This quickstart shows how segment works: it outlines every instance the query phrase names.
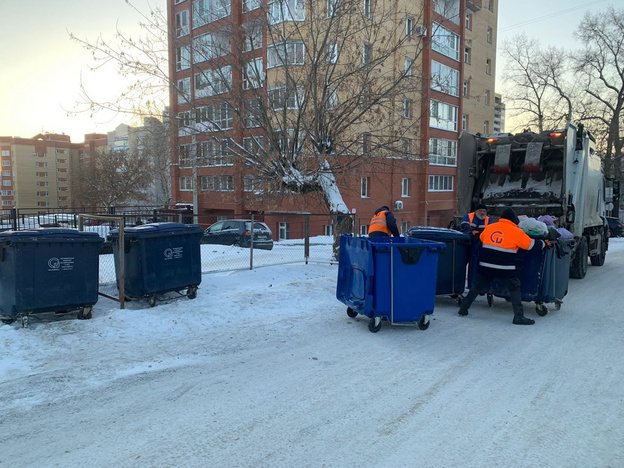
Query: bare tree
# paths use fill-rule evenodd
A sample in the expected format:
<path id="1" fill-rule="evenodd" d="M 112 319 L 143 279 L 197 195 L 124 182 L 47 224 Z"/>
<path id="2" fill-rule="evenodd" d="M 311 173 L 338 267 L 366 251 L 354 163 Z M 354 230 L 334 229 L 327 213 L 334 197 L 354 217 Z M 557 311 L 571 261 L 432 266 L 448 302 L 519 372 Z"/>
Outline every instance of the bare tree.
<path id="1" fill-rule="evenodd" d="M 612 176 L 622 178 L 622 151 L 624 143 L 624 11 L 609 7 L 606 11 L 594 14 L 586 13 L 575 36 L 585 44 L 584 50 L 573 56 L 574 70 L 586 93 L 584 101 L 584 119 L 590 121 L 602 143 L 606 174 Z"/>

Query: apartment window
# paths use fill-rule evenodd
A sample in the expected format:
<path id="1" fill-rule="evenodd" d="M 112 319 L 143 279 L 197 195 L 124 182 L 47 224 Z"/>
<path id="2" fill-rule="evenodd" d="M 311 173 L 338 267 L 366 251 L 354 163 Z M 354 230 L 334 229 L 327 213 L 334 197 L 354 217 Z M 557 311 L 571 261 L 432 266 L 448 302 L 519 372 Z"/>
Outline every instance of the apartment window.
<path id="1" fill-rule="evenodd" d="M 450 104 L 443 102 L 431 100 L 430 105 L 430 127 L 452 131 L 457 131 L 458 108 Z"/>
<path id="2" fill-rule="evenodd" d="M 433 26 L 432 49 L 454 60 L 459 61 L 459 57 L 460 37 L 448 29 L 434 22 Z"/>
<path id="3" fill-rule="evenodd" d="M 231 66 L 228 65 L 220 68 L 208 70 L 204 70 L 194 75 L 195 93 L 195 98 L 206 97 L 225 93 L 231 90 L 232 82 L 232 75 Z"/>
<path id="4" fill-rule="evenodd" d="M 298 109 L 299 105 L 303 98 L 303 86 L 297 86 L 296 89 L 284 87 L 277 87 L 269 89 L 268 96 L 269 106 L 274 110 L 285 109 Z"/>
<path id="5" fill-rule="evenodd" d="M 401 222 L 400 233 L 404 235 L 408 233 L 409 229 L 409 223 L 406 221 Z"/>
<path id="6" fill-rule="evenodd" d="M 432 61 L 431 68 L 431 89 L 454 96 L 459 96 L 459 71 L 435 61 Z"/>
<path id="7" fill-rule="evenodd" d="M 36 172 L 36 177 L 48 177 L 48 172 Z"/>
<path id="8" fill-rule="evenodd" d="M 411 152 L 410 138 L 402 138 L 402 143 L 401 141 L 402 147 L 402 156 L 406 158 L 410 157 Z"/>
<path id="9" fill-rule="evenodd" d="M 363 224 L 361 226 L 360 224 L 359 234 L 364 236 L 368 234 L 368 226 Z"/>
<path id="10" fill-rule="evenodd" d="M 487 75 L 491 74 L 491 59 L 487 58 L 489 59 L 486 59 L 486 68 L 485 70 Z"/>
<path id="11" fill-rule="evenodd" d="M 411 16 L 407 16 L 405 22 L 405 34 L 408 38 L 413 36 L 414 24 L 414 18 Z"/>
<path id="12" fill-rule="evenodd" d="M 38 191 L 37 194 L 37 196 L 42 197 L 49 197 L 49 191 Z"/>
<path id="13" fill-rule="evenodd" d="M 410 119 L 412 115 L 411 113 L 412 105 L 412 100 L 408 98 L 404 98 L 403 101 L 403 117 L 407 119 Z"/>
<path id="14" fill-rule="evenodd" d="M 268 4 L 268 20 L 269 24 L 275 24 L 290 21 L 305 21 L 305 0 L 277 0 L 279 1 L 272 2 Z"/>
<path id="15" fill-rule="evenodd" d="M 337 10 L 338 4 L 338 0 L 327 0 L 327 6 L 326 4 L 327 14 L 327 18 L 331 18 L 335 16 Z"/>
<path id="16" fill-rule="evenodd" d="M 457 141 L 435 138 L 429 138 L 429 163 L 433 165 L 450 166 L 457 166 Z"/>
<path id="17" fill-rule="evenodd" d="M 6 179 L 2 181 L 2 185 L 5 186 L 10 186 L 12 185 L 12 181 L 10 179 Z"/>
<path id="18" fill-rule="evenodd" d="M 329 109 L 333 109 L 337 107 L 338 102 L 338 98 L 337 89 L 335 88 L 327 88 L 327 108 Z"/>
<path id="19" fill-rule="evenodd" d="M 3 170 L 2 172 L 2 176 L 9 177 L 11 176 L 11 170 Z"/>
<path id="20" fill-rule="evenodd" d="M 489 132 L 489 121 L 485 120 L 487 121 L 484 121 L 484 125 L 483 130 L 484 128 L 484 134 L 488 134 Z"/>
<path id="21" fill-rule="evenodd" d="M 493 31 L 492 27 L 488 27 L 487 30 L 486 36 L 487 42 L 491 44 L 492 43 L 492 39 Z"/>
<path id="22" fill-rule="evenodd" d="M 324 225 L 324 235 L 327 236 L 333 236 L 333 227 L 330 223 L 330 225 Z"/>
<path id="23" fill-rule="evenodd" d="M 333 64 L 337 63 L 338 57 L 338 44 L 335 42 L 331 42 L 333 43 L 328 44 L 327 58 L 327 62 Z"/>
<path id="24" fill-rule="evenodd" d="M 49 186 L 49 182 L 45 181 L 38 181 L 36 184 L 37 187 L 47 187 Z"/>
<path id="25" fill-rule="evenodd" d="M 404 197 L 409 197 L 410 195 L 410 179 L 408 178 L 402 178 L 401 185 L 401 196 Z"/>
<path id="26" fill-rule="evenodd" d="M 490 92 L 489 90 L 485 90 L 484 93 L 484 104 L 487 106 L 491 105 L 490 104 Z"/>
<path id="27" fill-rule="evenodd" d="M 191 84 L 190 77 L 187 77 L 177 81 L 178 93 L 178 104 L 184 104 L 190 102 L 191 96 L 190 90 Z"/>
<path id="28" fill-rule="evenodd" d="M 259 57 L 245 64 L 245 67 L 243 79 L 243 89 L 254 89 L 259 88 L 263 86 L 264 79 L 263 58 Z"/>
<path id="29" fill-rule="evenodd" d="M 11 153 L 10 155 L 10 150 L 1 150 L 1 156 L 8 157 L 10 157 Z"/>
<path id="30" fill-rule="evenodd" d="M 232 166 L 234 162 L 232 146 L 233 144 L 231 139 L 227 138 L 228 139 L 219 140 L 215 138 L 197 144 L 197 162 L 198 166 L 208 167 L 221 166 Z"/>
<path id="31" fill-rule="evenodd" d="M 264 151 L 264 136 L 255 136 L 253 137 L 245 137 L 243 140 L 243 146 L 246 152 L 249 154 L 257 155 Z"/>
<path id="32" fill-rule="evenodd" d="M 369 198 L 369 190 L 370 178 L 366 177 L 362 177 L 364 178 L 361 178 L 361 198 Z"/>
<path id="33" fill-rule="evenodd" d="M 10 190 L 2 190 L 2 196 L 12 196 L 12 191 Z"/>
<path id="34" fill-rule="evenodd" d="M 11 200 L 3 200 L 2 203 L 3 206 L 13 206 L 13 201 Z"/>
<path id="35" fill-rule="evenodd" d="M 471 62 L 471 48 L 469 47 L 465 47 L 464 54 L 464 62 L 468 64 L 472 63 Z"/>
<path id="36" fill-rule="evenodd" d="M 304 65 L 305 55 L 305 46 L 303 42 L 297 41 L 287 41 L 267 46 L 267 69 L 288 65 Z"/>
<path id="37" fill-rule="evenodd" d="M 176 71 L 186 70 L 186 69 L 190 68 L 190 62 L 191 58 L 190 45 L 184 45 L 176 48 Z"/>
<path id="38" fill-rule="evenodd" d="M 284 222 L 280 222 L 278 228 L 279 236 L 279 240 L 286 240 L 290 238 L 290 228 L 289 223 Z"/>
<path id="39" fill-rule="evenodd" d="M 368 154 L 370 151 L 370 133 L 366 132 L 362 134 L 362 154 Z"/>
<path id="40" fill-rule="evenodd" d="M 433 4 L 435 12 L 441 15 L 456 24 L 459 24 L 459 15 L 460 9 L 459 0 L 434 0 Z"/>
<path id="41" fill-rule="evenodd" d="M 243 0 L 243 11 L 245 12 L 254 10 L 260 8 L 261 2 L 261 0 Z"/>
<path id="42" fill-rule="evenodd" d="M 188 176 L 183 176 L 179 178 L 179 182 L 180 190 L 183 191 L 192 191 L 193 189 L 193 181 L 192 177 Z"/>
<path id="43" fill-rule="evenodd" d="M 193 3 L 193 27 L 196 28 L 219 19 L 230 15 L 231 4 L 230 0 L 195 0 Z"/>
<path id="44" fill-rule="evenodd" d="M 469 82 L 468 80 L 464 80 L 463 83 L 463 96 L 466 97 L 469 95 Z"/>
<path id="45" fill-rule="evenodd" d="M 371 0 L 363 0 L 363 12 L 365 17 L 369 19 L 371 19 Z"/>
<path id="46" fill-rule="evenodd" d="M 488 9 L 489 11 L 493 11 L 493 0 L 488 0 Z"/>
<path id="47" fill-rule="evenodd" d="M 453 176 L 431 175 L 430 174 L 428 182 L 428 192 L 446 192 L 453 191 Z"/>
<path id="48" fill-rule="evenodd" d="M 261 190 L 261 182 L 262 182 L 260 178 L 254 175 L 245 175 L 243 178 L 243 190 L 246 192 L 257 192 Z"/>
<path id="49" fill-rule="evenodd" d="M 40 207 L 49 207 L 49 202 L 45 201 L 39 201 L 38 203 L 37 201 L 37 206 Z"/>
<path id="50" fill-rule="evenodd" d="M 234 190 L 233 176 L 229 175 L 217 175 L 213 176 L 201 176 L 200 180 L 201 182 L 201 191 L 229 192 Z"/>
<path id="51" fill-rule="evenodd" d="M 214 32 L 197 36 L 193 38 L 193 50 L 192 59 L 194 64 L 227 55 L 231 52 L 231 33 L 229 29 L 225 28 Z"/>
<path id="52" fill-rule="evenodd" d="M 471 13 L 467 13 L 466 15 L 465 22 L 465 28 L 469 30 L 472 30 L 472 15 Z"/>
<path id="53" fill-rule="evenodd" d="M 404 64 L 405 76 L 410 77 L 412 76 L 412 65 L 413 59 L 409 57 L 405 57 L 404 62 Z"/>
<path id="54" fill-rule="evenodd" d="M 363 63 L 368 65 L 371 61 L 372 57 L 372 44 L 368 42 L 364 42 L 363 47 Z"/>
<path id="55" fill-rule="evenodd" d="M 181 3 L 187 0 L 175 0 L 174 4 L 176 5 Z"/>
<path id="56" fill-rule="evenodd" d="M 243 25 L 245 37 L 244 51 L 250 51 L 261 48 L 263 42 L 262 29 L 262 25 L 260 21 L 253 21 Z"/>
<path id="57" fill-rule="evenodd" d="M 244 100 L 244 122 L 246 128 L 253 128 L 260 127 L 263 121 L 260 103 L 257 99 Z"/>
<path id="58" fill-rule="evenodd" d="M 181 37 L 189 34 L 190 30 L 189 29 L 189 10 L 184 10 L 175 14 L 176 21 L 176 37 Z"/>
<path id="59" fill-rule="evenodd" d="M 2 160 L 2 166 L 6 167 L 11 166 L 11 161 L 9 160 Z"/>
<path id="60" fill-rule="evenodd" d="M 463 114 L 462 117 L 462 130 L 467 130 L 468 126 L 468 120 L 469 116 L 465 114 Z"/>

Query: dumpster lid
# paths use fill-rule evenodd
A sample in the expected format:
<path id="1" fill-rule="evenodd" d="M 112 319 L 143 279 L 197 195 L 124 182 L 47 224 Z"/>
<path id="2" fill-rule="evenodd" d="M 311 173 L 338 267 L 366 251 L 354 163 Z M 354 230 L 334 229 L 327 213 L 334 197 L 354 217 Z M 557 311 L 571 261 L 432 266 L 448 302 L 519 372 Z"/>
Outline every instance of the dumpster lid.
<path id="1" fill-rule="evenodd" d="M 17 231 L 6 231 L 0 233 L 0 242 L 44 242 L 52 240 L 58 241 L 67 240 L 94 241 L 101 241 L 105 240 L 96 232 L 86 231 L 79 231 L 74 229 L 62 228 L 37 228 Z"/>
<path id="2" fill-rule="evenodd" d="M 409 229 L 408 233 L 409 237 L 442 240 L 471 239 L 468 235 L 455 230 L 441 227 L 419 226 L 415 226 Z"/>
<path id="3" fill-rule="evenodd" d="M 160 223 L 153 223 L 124 228 L 124 236 L 141 237 L 159 236 L 165 234 L 176 234 L 203 233 L 203 229 L 199 225 L 193 224 L 187 224 L 171 222 L 164 222 Z M 108 235 L 109 238 L 114 238 L 119 236 L 119 228 L 111 229 Z"/>

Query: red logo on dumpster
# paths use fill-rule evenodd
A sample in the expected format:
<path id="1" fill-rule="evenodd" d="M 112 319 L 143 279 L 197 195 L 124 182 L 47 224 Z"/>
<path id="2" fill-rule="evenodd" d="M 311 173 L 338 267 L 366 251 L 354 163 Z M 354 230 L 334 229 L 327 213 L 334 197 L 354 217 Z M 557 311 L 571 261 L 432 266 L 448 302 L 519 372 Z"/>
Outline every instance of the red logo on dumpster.
<path id="1" fill-rule="evenodd" d="M 490 235 L 490 239 L 493 244 L 501 244 L 503 241 L 503 233 L 500 231 L 493 231 Z"/>

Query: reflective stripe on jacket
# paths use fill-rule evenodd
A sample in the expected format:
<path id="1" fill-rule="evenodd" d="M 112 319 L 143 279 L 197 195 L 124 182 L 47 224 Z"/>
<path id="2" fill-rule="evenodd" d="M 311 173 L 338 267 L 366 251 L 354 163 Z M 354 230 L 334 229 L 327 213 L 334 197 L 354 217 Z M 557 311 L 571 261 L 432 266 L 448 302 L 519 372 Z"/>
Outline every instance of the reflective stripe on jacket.
<path id="1" fill-rule="evenodd" d="M 471 212 L 468 216 L 469 223 L 472 230 L 474 230 L 478 229 L 483 230 L 486 226 L 490 224 L 490 218 L 487 216 L 482 220 L 475 216 L 475 212 Z M 476 217 L 476 222 L 475 220 Z"/>
<path id="2" fill-rule="evenodd" d="M 368 231 L 369 233 L 379 231 L 391 236 L 391 232 L 387 225 L 386 216 L 387 211 L 383 210 L 372 217 Z"/>
<path id="3" fill-rule="evenodd" d="M 535 240 L 531 238 L 514 223 L 511 221 L 503 218 L 496 223 L 489 224 L 480 235 L 480 239 L 482 243 L 482 247 L 479 259 L 479 272 L 488 275 L 494 275 L 504 277 L 515 277 L 516 269 L 517 253 L 519 249 L 529 250 L 533 248 L 536 244 Z"/>

